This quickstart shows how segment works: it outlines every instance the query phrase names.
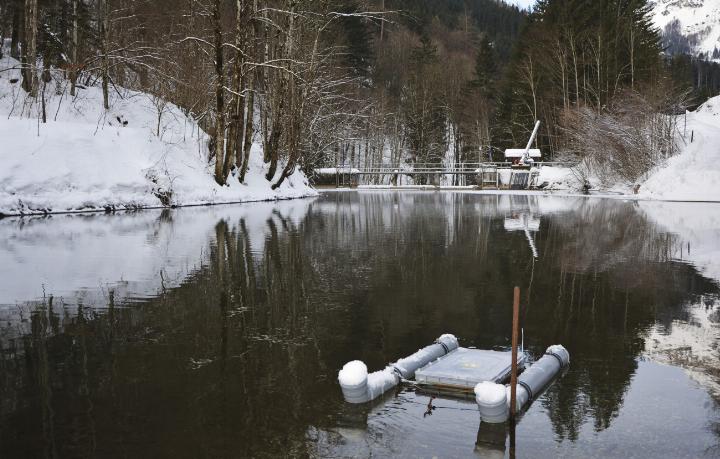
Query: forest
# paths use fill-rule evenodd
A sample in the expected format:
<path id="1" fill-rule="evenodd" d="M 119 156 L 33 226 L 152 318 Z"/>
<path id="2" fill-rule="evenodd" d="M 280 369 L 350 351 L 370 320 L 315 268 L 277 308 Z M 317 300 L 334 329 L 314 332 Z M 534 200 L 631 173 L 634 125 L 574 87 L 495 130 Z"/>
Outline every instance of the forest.
<path id="1" fill-rule="evenodd" d="M 8 0 L 0 3 L 0 36 L 22 69 L 22 89 L 41 107 L 39 117 L 46 121 L 44 95 L 50 91 L 74 96 L 88 86 L 102 87 L 104 108 L 109 109 L 110 94 L 126 87 L 156 96 L 160 118 L 164 102 L 176 104 L 208 133 L 207 157 L 217 183 L 223 185 L 233 176 L 244 182 L 252 144 L 258 142 L 274 189 L 299 167 L 308 172 L 319 166 L 498 161 L 504 148 L 525 145 L 536 119 L 543 123 L 537 142 L 547 160 L 588 158 L 586 164 L 633 181 L 659 160 L 675 154 L 673 115 L 683 113 L 720 91 L 720 65 L 684 54 L 682 39 L 671 25 L 663 32 L 652 27 L 649 3 L 643 0 L 539 0 L 531 13 L 497 0 L 110 0 Z"/>

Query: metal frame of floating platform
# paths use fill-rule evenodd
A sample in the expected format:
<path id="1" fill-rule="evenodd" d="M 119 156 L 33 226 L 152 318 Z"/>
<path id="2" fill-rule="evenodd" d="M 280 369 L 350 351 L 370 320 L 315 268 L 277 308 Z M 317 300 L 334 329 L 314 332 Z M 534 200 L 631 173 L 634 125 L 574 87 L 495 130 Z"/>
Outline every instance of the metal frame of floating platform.
<path id="1" fill-rule="evenodd" d="M 511 369 L 511 352 L 473 349 L 460 347 L 453 351 L 418 370 L 415 375 L 416 384 L 437 388 L 443 388 L 466 391 L 472 391 L 477 384 L 484 381 L 489 381 L 497 383 L 501 383 L 508 379 Z M 518 353 L 518 364 L 521 368 L 525 364 L 526 358 L 525 353 Z"/>

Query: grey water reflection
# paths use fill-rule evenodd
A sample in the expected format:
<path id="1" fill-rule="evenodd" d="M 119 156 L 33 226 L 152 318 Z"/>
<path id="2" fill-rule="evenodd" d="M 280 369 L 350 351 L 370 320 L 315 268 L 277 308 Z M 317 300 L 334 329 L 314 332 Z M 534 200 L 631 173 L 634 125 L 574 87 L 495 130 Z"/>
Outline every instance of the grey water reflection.
<path id="1" fill-rule="evenodd" d="M 13 262 L 0 270 L 0 417 L 0 457 L 85 457 L 430 456 L 451 457 L 484 454 L 475 406 L 461 401 L 435 399 L 436 409 L 427 415 L 427 398 L 406 389 L 389 395 L 371 408 L 344 405 L 335 377 L 342 364 L 357 357 L 375 369 L 428 343 L 444 332 L 454 332 L 466 346 L 508 346 L 511 287 L 522 287 L 525 345 L 537 356 L 548 344 L 563 343 L 572 352 L 571 370 L 535 403 L 518 426 L 518 456 L 712 457 L 720 454 L 718 336 L 720 262 L 703 254 L 720 249 L 719 209 L 596 199 L 454 193 L 347 193 L 329 193 L 315 200 L 105 216 L 0 221 L 0 256 Z"/>

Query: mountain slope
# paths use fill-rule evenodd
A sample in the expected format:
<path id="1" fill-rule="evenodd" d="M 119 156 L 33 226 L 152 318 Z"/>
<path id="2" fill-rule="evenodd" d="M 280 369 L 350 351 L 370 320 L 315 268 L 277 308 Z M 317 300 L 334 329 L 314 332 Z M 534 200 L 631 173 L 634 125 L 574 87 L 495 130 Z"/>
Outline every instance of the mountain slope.
<path id="1" fill-rule="evenodd" d="M 663 31 L 667 45 L 677 52 L 688 52 L 697 56 L 702 55 L 707 58 L 720 62 L 720 0 L 655 0 L 650 3 L 653 9 L 653 18 L 655 25 Z"/>

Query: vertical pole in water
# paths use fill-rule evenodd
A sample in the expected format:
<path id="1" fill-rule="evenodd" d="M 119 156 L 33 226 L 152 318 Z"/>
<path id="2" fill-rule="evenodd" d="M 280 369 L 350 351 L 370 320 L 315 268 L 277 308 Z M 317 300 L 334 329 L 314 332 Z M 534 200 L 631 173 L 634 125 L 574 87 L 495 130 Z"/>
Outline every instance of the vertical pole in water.
<path id="1" fill-rule="evenodd" d="M 510 424 L 514 426 L 516 410 L 516 400 L 517 378 L 518 366 L 517 368 L 518 350 L 518 340 L 519 318 L 519 309 L 520 291 L 519 287 L 514 287 L 513 309 L 512 332 L 512 347 L 511 356 L 512 360 L 511 365 L 511 386 L 510 409 Z"/>
<path id="2" fill-rule="evenodd" d="M 515 459 L 516 455 L 516 440 L 515 436 L 516 418 L 516 403 L 517 377 L 518 369 L 517 365 L 518 343 L 519 319 L 519 310 L 520 290 L 517 286 L 514 288 L 513 307 L 512 336 L 512 349 L 511 354 L 512 358 L 511 369 L 511 387 L 510 406 L 509 431 L 509 455 L 510 459 Z"/>

